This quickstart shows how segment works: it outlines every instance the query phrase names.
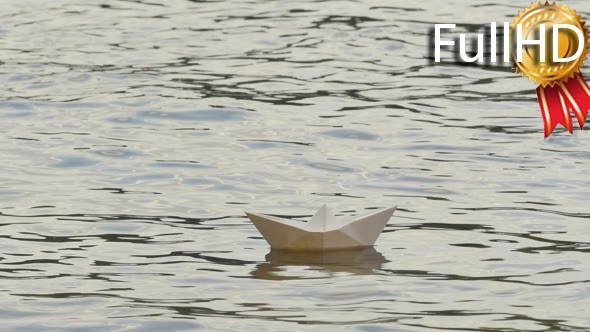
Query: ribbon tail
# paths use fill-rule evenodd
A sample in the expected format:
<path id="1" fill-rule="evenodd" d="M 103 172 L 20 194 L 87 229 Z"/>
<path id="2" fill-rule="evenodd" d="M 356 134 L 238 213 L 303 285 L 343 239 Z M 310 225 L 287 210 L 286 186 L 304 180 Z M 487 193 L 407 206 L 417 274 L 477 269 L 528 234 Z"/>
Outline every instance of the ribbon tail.
<path id="1" fill-rule="evenodd" d="M 569 79 L 566 83 L 559 83 L 560 93 L 564 96 L 569 109 L 573 110 L 578 122 L 580 129 L 582 129 L 586 121 L 590 108 L 590 88 L 581 73 L 577 73 L 574 77 Z"/>
<path id="2" fill-rule="evenodd" d="M 559 123 L 563 126 L 571 133 L 573 133 L 572 119 L 568 110 L 568 106 L 559 86 L 549 87 L 545 87 L 539 86 L 537 89 L 537 94 L 544 123 L 545 138 L 549 137 Z"/>

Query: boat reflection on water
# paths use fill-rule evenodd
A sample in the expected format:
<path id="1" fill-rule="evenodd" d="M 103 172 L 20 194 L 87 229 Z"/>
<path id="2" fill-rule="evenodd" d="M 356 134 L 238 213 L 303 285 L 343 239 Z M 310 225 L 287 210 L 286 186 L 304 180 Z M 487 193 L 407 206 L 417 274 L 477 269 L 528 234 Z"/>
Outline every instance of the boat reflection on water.
<path id="1" fill-rule="evenodd" d="M 389 261 L 379 252 L 373 247 L 358 249 L 321 252 L 289 251 L 272 250 L 265 256 L 266 262 L 258 264 L 254 270 L 250 273 L 252 277 L 259 279 L 274 280 L 285 280 L 319 278 L 329 278 L 332 274 L 341 272 L 359 275 L 365 275 L 378 274 L 383 265 Z M 320 274 L 310 274 L 309 271 L 316 271 Z M 307 273 L 301 273 L 301 268 L 305 269 Z"/>

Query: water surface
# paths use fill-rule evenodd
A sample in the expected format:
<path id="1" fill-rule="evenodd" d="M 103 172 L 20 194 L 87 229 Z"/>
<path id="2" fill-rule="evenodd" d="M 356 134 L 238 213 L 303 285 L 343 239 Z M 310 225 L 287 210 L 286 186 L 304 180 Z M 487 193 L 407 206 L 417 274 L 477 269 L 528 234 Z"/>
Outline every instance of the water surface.
<path id="1" fill-rule="evenodd" d="M 458 23 L 458 31 L 475 31 L 481 24 L 512 19 L 526 3 L 473 1 L 165 1 L 26 1 L 4 1 L 0 21 L 0 161 L 0 319 L 5 329 L 36 331 L 58 330 L 111 331 L 116 330 L 325 331 L 586 331 L 590 329 L 589 197 L 590 133 L 578 130 L 572 137 L 561 129 L 545 141 L 534 86 L 505 67 L 457 66 L 448 52 L 440 66 L 429 63 L 428 33 L 434 23 Z M 325 202 L 342 216 L 355 216 L 393 205 L 400 206 L 373 251 L 310 257 L 272 252 L 242 211 L 273 213 L 304 220 Z M 590 17 L 590 4 L 580 1 L 568 1 L 585 18 Z"/>

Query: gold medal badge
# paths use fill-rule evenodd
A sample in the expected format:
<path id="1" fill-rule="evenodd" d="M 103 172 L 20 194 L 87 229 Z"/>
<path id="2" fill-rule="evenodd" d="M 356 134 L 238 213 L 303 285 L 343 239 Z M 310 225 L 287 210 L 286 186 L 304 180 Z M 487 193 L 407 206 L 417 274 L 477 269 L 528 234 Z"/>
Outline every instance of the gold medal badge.
<path id="1" fill-rule="evenodd" d="M 582 129 L 590 108 L 590 90 L 580 71 L 583 66 L 588 54 L 588 32 L 581 18 L 575 11 L 564 5 L 537 2 L 526 9 L 517 16 L 511 28 L 512 34 L 521 34 L 521 39 L 528 42 L 517 46 L 516 50 L 512 48 L 511 56 L 513 64 L 517 72 L 539 84 L 537 94 L 545 126 L 545 137 L 550 136 L 557 124 L 561 124 L 572 134 L 573 128 L 570 110 L 573 110 L 579 125 Z M 533 41 L 545 41 L 536 45 Z"/>

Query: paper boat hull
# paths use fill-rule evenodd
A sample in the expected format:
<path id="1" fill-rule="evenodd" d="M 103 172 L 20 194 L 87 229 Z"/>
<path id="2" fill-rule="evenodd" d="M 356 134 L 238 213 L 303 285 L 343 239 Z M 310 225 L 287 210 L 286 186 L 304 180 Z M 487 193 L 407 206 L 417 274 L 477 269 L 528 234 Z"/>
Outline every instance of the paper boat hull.
<path id="1" fill-rule="evenodd" d="M 258 230 L 269 244 L 273 250 L 306 251 L 327 251 L 357 249 L 369 247 L 373 246 L 375 242 L 387 223 L 396 208 L 392 208 L 377 212 L 341 226 L 341 227 L 323 231 L 310 231 L 305 229 L 306 223 L 265 215 L 253 213 L 246 213 Z"/>

